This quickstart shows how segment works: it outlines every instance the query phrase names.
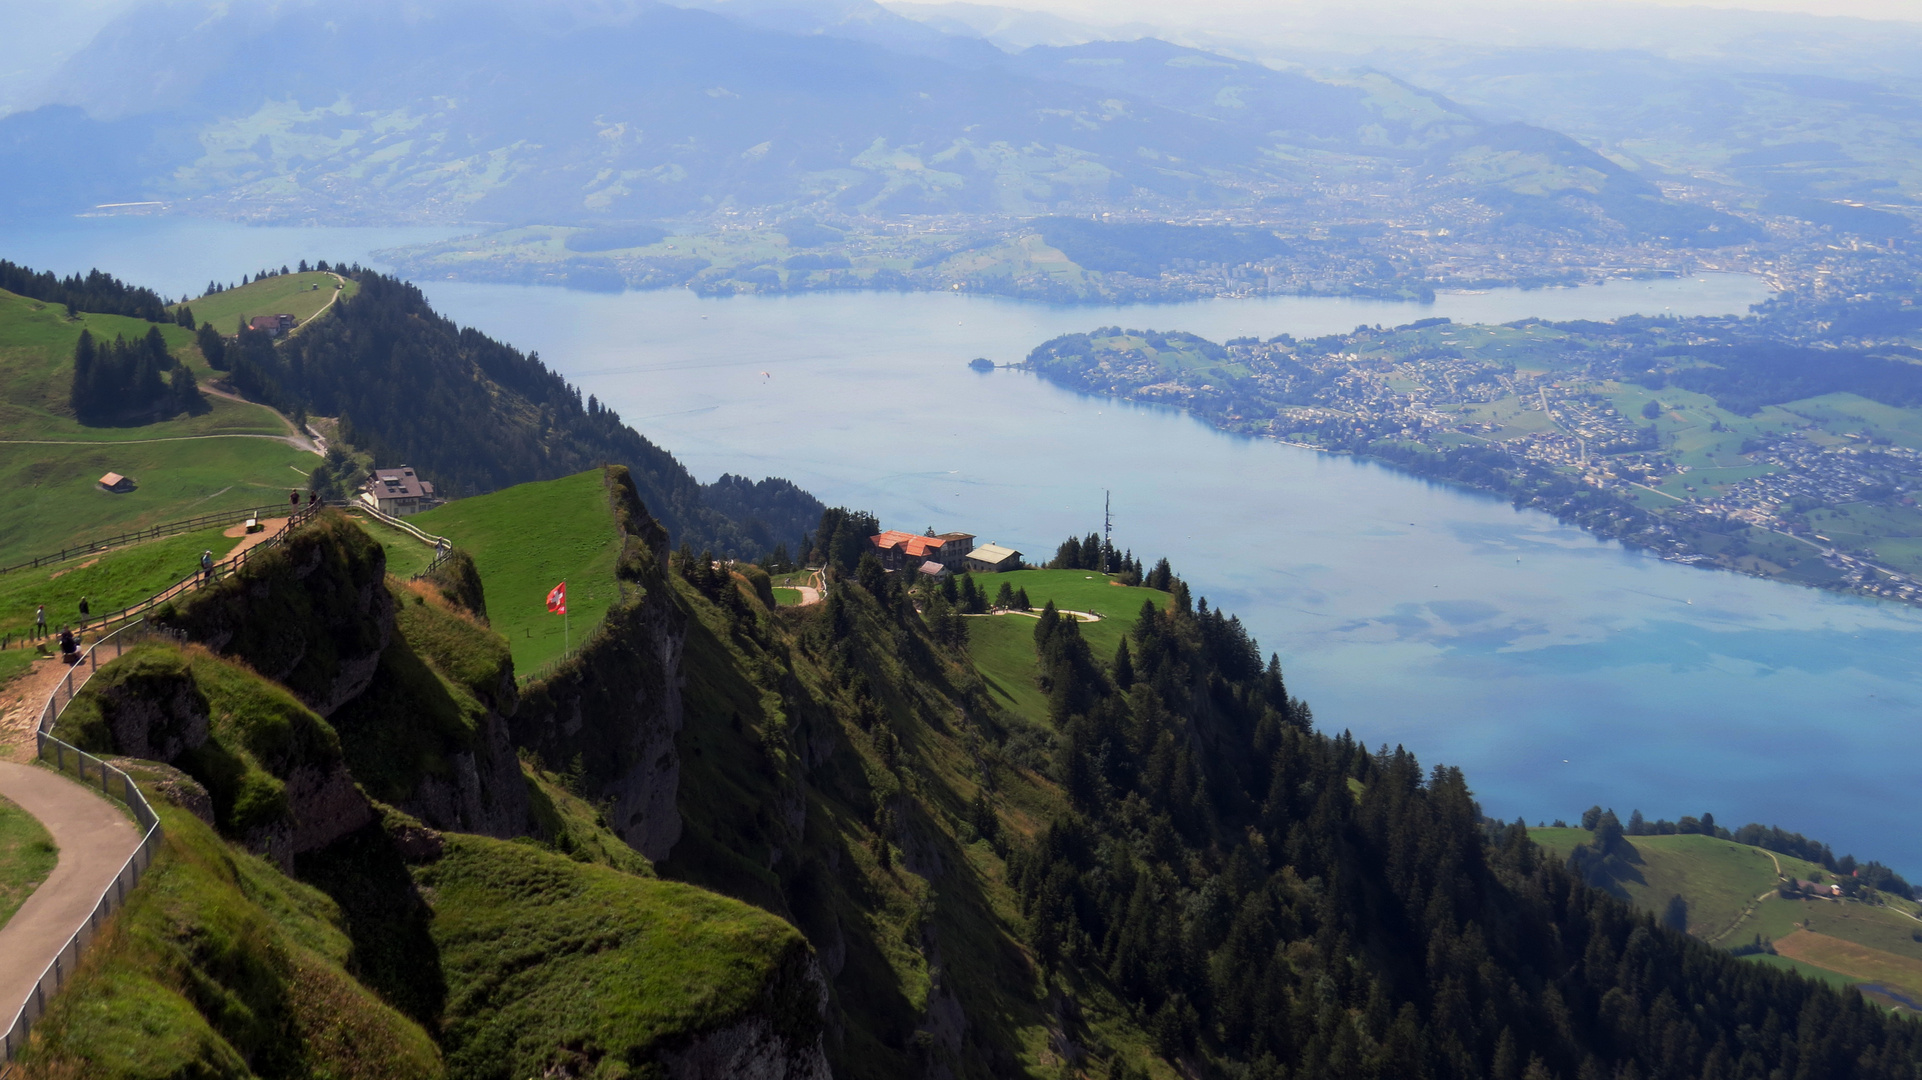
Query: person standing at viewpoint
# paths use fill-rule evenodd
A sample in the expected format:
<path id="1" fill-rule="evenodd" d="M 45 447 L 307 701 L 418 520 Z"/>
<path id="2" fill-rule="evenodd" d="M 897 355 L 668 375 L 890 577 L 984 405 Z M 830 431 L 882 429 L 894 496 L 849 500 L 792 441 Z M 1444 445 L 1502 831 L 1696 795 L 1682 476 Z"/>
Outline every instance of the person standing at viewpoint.
<path id="1" fill-rule="evenodd" d="M 44 603 L 37 607 L 35 619 L 35 633 L 36 639 L 44 639 L 47 635 L 47 624 Z"/>

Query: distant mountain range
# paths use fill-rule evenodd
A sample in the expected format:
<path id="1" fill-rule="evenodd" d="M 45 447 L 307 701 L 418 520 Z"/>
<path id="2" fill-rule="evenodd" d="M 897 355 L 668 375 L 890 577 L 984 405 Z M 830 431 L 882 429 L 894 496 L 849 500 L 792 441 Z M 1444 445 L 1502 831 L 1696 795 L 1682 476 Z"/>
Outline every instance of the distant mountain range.
<path id="1" fill-rule="evenodd" d="M 1152 39 L 1032 48 L 1010 56 L 981 39 L 945 33 L 860 0 L 812 10 L 717 1 L 713 12 L 646 3 L 583 13 L 474 0 L 419 10 L 364 0 L 267 6 L 158 3 L 133 9 L 69 62 L 41 108 L 0 118 L 0 216 L 22 218 L 146 200 L 259 220 L 385 223 L 416 221 L 587 224 L 712 215 L 720 211 L 1012 215 L 1116 210 L 1183 211 L 1293 199 L 1311 179 L 1335 176 L 1403 186 L 1418 198 L 1476 198 L 1521 225 L 1614 218 L 1631 232 L 1719 244 L 1744 234 L 1736 218 L 1664 200 L 1651 184 L 1567 138 L 1522 124 L 1491 124 L 1453 101 L 1376 72 L 1326 77 L 1286 71 Z"/>

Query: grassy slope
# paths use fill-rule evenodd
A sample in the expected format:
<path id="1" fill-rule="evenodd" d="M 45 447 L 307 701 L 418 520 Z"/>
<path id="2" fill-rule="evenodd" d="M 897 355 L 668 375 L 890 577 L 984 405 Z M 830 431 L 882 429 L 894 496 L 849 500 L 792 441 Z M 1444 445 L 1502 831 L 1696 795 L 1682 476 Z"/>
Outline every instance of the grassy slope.
<path id="1" fill-rule="evenodd" d="M 0 927 L 4 925 L 38 885 L 45 881 L 57 861 L 57 850 L 45 828 L 32 816 L 4 797 L 0 797 Z"/>
<path id="2" fill-rule="evenodd" d="M 69 321 L 61 308 L 0 292 L 0 564 L 127 529 L 208 511 L 280 502 L 290 488 L 301 484 L 316 458 L 278 441 L 240 436 L 286 434 L 287 424 L 269 408 L 208 396 L 208 412 L 137 427 L 87 427 L 76 422 L 67 407 L 73 345 L 83 327 L 102 337 L 145 335 L 151 324 L 125 317 L 88 314 Z M 172 325 L 161 328 L 173 351 L 204 381 L 210 374 L 186 330 Z M 134 492 L 116 495 L 99 490 L 94 483 L 107 470 L 134 477 L 140 487 Z M 33 441 L 107 445 L 36 445 Z"/>
<path id="3" fill-rule="evenodd" d="M 414 521 L 423 531 L 446 536 L 472 555 L 484 581 L 487 611 L 491 625 L 508 639 L 517 669 L 524 674 L 564 652 L 562 618 L 547 612 L 543 598 L 561 580 L 567 581 L 572 638 L 578 645 L 599 622 L 616 596 L 614 568 L 619 549 L 619 533 L 606 497 L 602 471 L 594 470 L 558 480 L 525 484 L 486 495 L 464 499 L 418 516 Z"/>
<path id="4" fill-rule="evenodd" d="M 203 296 L 187 302 L 198 323 L 212 322 L 222 334 L 233 335 L 244 320 L 255 316 L 287 313 L 304 322 L 325 307 L 335 293 L 339 280 L 329 273 L 307 272 L 264 278 L 224 292 Z M 350 297 L 358 291 L 358 283 L 348 280 L 342 298 Z"/>
<path id="5" fill-rule="evenodd" d="M 1117 585 L 1109 576 L 1078 570 L 1026 570 L 973 576 L 977 585 L 993 597 L 1005 580 L 1013 589 L 1025 589 L 1037 611 L 1051 599 L 1060 608 L 1101 614 L 1101 622 L 1080 624 L 1079 630 L 1099 663 L 1111 661 L 1122 638 L 1132 629 L 1144 601 L 1165 605 L 1168 595 L 1151 589 Z M 1035 722 L 1046 722 L 1046 698 L 1035 684 L 1036 669 L 1033 648 L 1034 619 L 1019 614 L 969 618 L 970 654 L 999 705 Z"/>
<path id="6" fill-rule="evenodd" d="M 757 908 L 691 887 L 582 864 L 523 845 L 466 836 L 450 836 L 444 857 L 419 870 L 418 879 L 431 891 L 435 912 L 431 928 L 449 988 L 444 1030 L 451 1072 L 458 1076 L 520 1079 L 557 1064 L 547 1047 L 580 1047 L 588 1064 L 601 1056 L 637 1064 L 677 1036 L 717 1025 L 751 1008 L 780 969 L 805 955 L 806 944 L 795 928 Z"/>
<path id="7" fill-rule="evenodd" d="M 1671 896 L 1681 894 L 1690 906 L 1689 931 L 1720 945 L 1736 945 L 1758 937 L 1778 943 L 1795 934 L 1801 944 L 1788 947 L 1805 966 L 1819 966 L 1833 977 L 1880 982 L 1913 995 L 1922 995 L 1922 922 L 1903 913 L 1916 905 L 1893 900 L 1886 904 L 1846 903 L 1828 900 L 1787 900 L 1773 895 L 1753 903 L 1776 884 L 1775 860 L 1784 872 L 1803 879 L 1831 876 L 1813 864 L 1757 848 L 1699 835 L 1630 837 L 1642 860 L 1634 869 L 1640 878 L 1620 881 L 1621 891 L 1637 906 L 1660 915 Z M 1579 829 L 1530 829 L 1530 836 L 1548 851 L 1564 857 L 1591 834 Z"/>
<path id="8" fill-rule="evenodd" d="M 1777 885 L 1775 864 L 1763 849 L 1700 835 L 1638 836 L 1629 841 L 1642 858 L 1633 876 L 1621 882 L 1621 894 L 1641 908 L 1661 914 L 1671 897 L 1679 894 L 1689 903 L 1689 932 L 1714 941 L 1730 929 L 1755 898 Z M 1578 843 L 1585 842 L 1591 834 L 1582 829 L 1530 829 L 1532 839 L 1564 858 Z M 1745 941 L 1750 934 L 1740 932 L 1739 937 Z"/>
<path id="9" fill-rule="evenodd" d="M 351 949 L 334 904 L 321 893 L 285 878 L 263 861 L 231 847 L 192 815 L 159 802 L 166 837 L 155 865 L 39 1025 L 25 1062 L 31 1074 L 113 1080 L 176 1077 L 316 1076 L 345 1080 L 438 1077 L 440 1054 L 424 1030 L 381 1001 L 349 975 Z"/>
<path id="10" fill-rule="evenodd" d="M 219 559 L 240 541 L 224 536 L 220 527 L 139 543 L 86 559 L 75 559 L 38 568 L 23 568 L 0 576 L 0 633 L 19 634 L 31 628 L 36 604 L 45 603 L 50 627 L 80 620 L 77 605 L 81 596 L 89 599 L 91 613 L 97 617 L 147 598 L 196 570 L 201 551 L 212 550 Z"/>

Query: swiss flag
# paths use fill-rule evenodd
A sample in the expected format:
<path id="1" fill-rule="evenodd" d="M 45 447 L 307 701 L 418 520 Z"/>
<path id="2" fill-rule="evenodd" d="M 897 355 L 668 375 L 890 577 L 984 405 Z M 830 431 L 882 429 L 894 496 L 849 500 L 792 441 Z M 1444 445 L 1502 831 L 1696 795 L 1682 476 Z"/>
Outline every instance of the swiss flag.
<path id="1" fill-rule="evenodd" d="M 564 581 L 553 588 L 546 598 L 547 609 L 552 613 L 566 614 L 566 587 Z"/>

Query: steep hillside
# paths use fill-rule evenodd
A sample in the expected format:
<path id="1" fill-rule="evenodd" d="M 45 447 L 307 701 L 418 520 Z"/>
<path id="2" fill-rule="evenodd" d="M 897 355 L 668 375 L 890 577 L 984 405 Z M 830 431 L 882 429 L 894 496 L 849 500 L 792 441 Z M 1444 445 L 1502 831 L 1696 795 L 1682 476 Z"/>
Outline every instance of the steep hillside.
<path id="1" fill-rule="evenodd" d="M 691 886 L 666 882 L 608 830 L 606 809 L 585 799 L 578 766 L 559 774 L 519 759 L 504 737 L 517 700 L 508 645 L 466 605 L 478 601 L 472 561 L 459 555 L 428 580 L 406 584 L 384 575 L 383 548 L 345 517 L 331 512 L 165 617 L 186 643 L 159 638 L 104 666 L 62 718 L 60 734 L 92 749 L 171 763 L 146 765 L 152 788 L 200 816 L 168 810 L 168 849 L 110 938 L 38 1032 L 26 1075 L 460 1077 L 630 1075 L 721 1076 L 736 1068 L 785 1068 L 787 1077 L 823 1077 L 820 970 L 803 936 L 770 914 Z M 131 1055 L 117 1051 L 143 1023 L 169 1033 Z M 610 511 L 599 477 L 588 504 Z M 434 827 L 517 838 L 514 843 Z"/>
<path id="2" fill-rule="evenodd" d="M 515 694 L 507 644 L 477 620 L 471 561 L 440 581 L 404 585 L 383 575 L 380 545 L 332 515 L 168 619 L 193 643 L 150 645 L 105 668 L 70 714 L 70 730 L 90 744 L 166 757 L 208 786 L 207 813 L 228 843 L 249 845 L 332 899 L 303 901 L 336 929 L 330 956 L 379 1002 L 389 1029 L 427 1032 L 452 1077 L 799 1075 L 803 1076 L 1420 1077 L 1911 1077 L 1922 1058 L 1922 1027 L 1795 974 L 1727 956 L 1592 888 L 1529 841 L 1526 828 L 1484 821 L 1460 772 L 1322 734 L 1241 626 L 1172 578 L 1127 620 L 997 617 L 1030 628 L 1028 668 L 1007 639 L 1001 681 L 1029 680 L 1037 705 L 1026 717 L 1004 708 L 967 653 L 968 624 L 939 593 L 911 592 L 870 557 L 832 580 L 821 604 L 772 609 L 761 574 L 668 555 L 668 536 L 618 467 L 599 485 L 558 484 L 614 515 L 619 596 L 582 649 Z M 44 1039 L 76 1063 L 105 1054 L 89 1004 Z M 1083 572 L 1022 577 L 1085 608 L 1116 587 Z M 188 998 L 182 1029 L 228 1031 L 207 998 Z M 148 961 L 103 954 L 100 978 L 125 978 Z M 1116 642 L 1112 663 L 1090 646 L 1094 629 Z M 290 1021 L 271 1045 L 307 1047 Z"/>

